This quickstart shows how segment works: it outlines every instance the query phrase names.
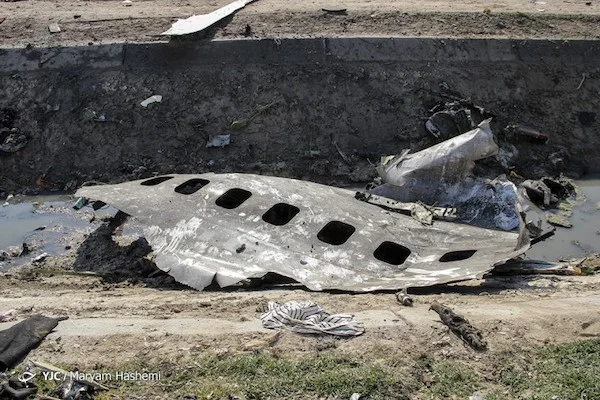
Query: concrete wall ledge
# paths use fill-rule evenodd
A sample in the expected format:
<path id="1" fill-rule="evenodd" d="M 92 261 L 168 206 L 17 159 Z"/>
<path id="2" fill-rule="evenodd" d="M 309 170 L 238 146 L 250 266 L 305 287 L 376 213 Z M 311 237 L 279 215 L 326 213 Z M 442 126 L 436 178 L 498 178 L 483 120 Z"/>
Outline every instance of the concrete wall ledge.
<path id="1" fill-rule="evenodd" d="M 600 61 L 600 40 L 563 40 L 454 39 L 390 37 L 340 38 L 271 39 L 219 40 L 193 42 L 177 41 L 162 43 L 129 43 L 68 47 L 11 49 L 0 49 L 0 73 L 5 73 L 72 68 L 119 68 L 124 66 L 144 69 L 165 68 L 184 68 L 192 66 L 227 64 L 281 64 L 285 65 L 304 64 L 362 62 L 433 62 L 437 63 L 508 62 L 552 64 L 597 65 Z"/>

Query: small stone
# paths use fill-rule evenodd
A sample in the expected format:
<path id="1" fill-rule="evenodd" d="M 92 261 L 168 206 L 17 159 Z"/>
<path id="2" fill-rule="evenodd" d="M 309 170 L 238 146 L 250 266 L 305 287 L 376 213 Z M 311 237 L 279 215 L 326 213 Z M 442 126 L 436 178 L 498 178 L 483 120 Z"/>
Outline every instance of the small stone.
<path id="1" fill-rule="evenodd" d="M 58 33 L 62 31 L 57 23 L 53 23 L 48 26 L 49 33 Z"/>
<path id="2" fill-rule="evenodd" d="M 572 223 L 565 217 L 560 215 L 549 213 L 546 214 L 546 219 L 550 224 L 567 228 L 571 228 L 572 227 Z"/>

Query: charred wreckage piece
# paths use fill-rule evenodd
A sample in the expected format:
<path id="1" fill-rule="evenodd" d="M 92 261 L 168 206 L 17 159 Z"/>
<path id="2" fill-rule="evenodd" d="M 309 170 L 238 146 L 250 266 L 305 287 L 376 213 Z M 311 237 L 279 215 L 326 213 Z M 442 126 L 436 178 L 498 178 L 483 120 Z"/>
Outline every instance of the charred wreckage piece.
<path id="1" fill-rule="evenodd" d="M 197 175 L 171 175 L 113 185 L 89 186 L 80 189 L 76 195 L 109 204 L 137 219 L 144 227 L 144 235 L 154 251 L 156 265 L 180 282 L 200 290 L 215 282 L 222 287 L 233 285 L 247 278 L 259 278 L 271 272 L 296 280 L 312 290 L 328 290 L 332 289 L 362 292 L 420 287 L 471 279 L 480 277 L 496 266 L 525 252 L 531 245 L 522 223 L 517 229 L 505 230 L 489 229 L 437 218 L 430 224 L 425 224 L 410 216 L 388 207 L 356 199 L 353 191 L 300 180 L 245 174 L 201 174 Z"/>

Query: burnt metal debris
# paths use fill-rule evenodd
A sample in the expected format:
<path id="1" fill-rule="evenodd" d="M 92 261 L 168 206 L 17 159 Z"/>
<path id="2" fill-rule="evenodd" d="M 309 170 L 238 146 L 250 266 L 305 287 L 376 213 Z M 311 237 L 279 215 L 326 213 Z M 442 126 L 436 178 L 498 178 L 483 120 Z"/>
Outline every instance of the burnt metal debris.
<path id="1" fill-rule="evenodd" d="M 143 224 L 145 237 L 154 250 L 156 265 L 178 281 L 200 290 L 215 282 L 222 287 L 233 285 L 248 278 L 259 278 L 270 272 L 294 279 L 312 290 L 335 289 L 360 292 L 420 287 L 481 277 L 495 266 L 524 253 L 529 247 L 529 239 L 524 229 L 505 231 L 437 220 L 430 225 L 425 225 L 409 216 L 381 206 L 357 200 L 353 191 L 300 180 L 245 174 L 201 174 L 197 175 L 171 175 L 113 185 L 82 187 L 76 195 L 107 203 L 132 216 Z"/>
<path id="2" fill-rule="evenodd" d="M 449 329 L 466 343 L 476 350 L 482 351 L 487 349 L 487 344 L 483 337 L 481 331 L 471 325 L 469 321 L 464 317 L 456 313 L 450 308 L 434 301 L 429 309 L 437 313 L 444 324 L 449 327 Z"/>

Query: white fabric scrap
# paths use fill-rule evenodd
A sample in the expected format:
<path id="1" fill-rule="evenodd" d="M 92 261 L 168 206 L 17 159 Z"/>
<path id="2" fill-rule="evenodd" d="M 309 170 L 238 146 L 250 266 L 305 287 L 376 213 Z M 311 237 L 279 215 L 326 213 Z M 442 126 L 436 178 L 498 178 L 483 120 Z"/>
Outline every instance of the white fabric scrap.
<path id="1" fill-rule="evenodd" d="M 268 303 L 268 311 L 261 315 L 262 326 L 269 329 L 285 328 L 297 333 L 318 334 L 327 334 L 339 336 L 357 336 L 364 333 L 364 327 L 362 323 L 358 322 L 352 314 L 330 314 L 319 307 L 316 303 L 309 301 L 293 301 L 282 304 L 271 302 Z"/>
<path id="2" fill-rule="evenodd" d="M 11 321 L 14 317 L 14 313 L 16 312 L 14 309 L 3 312 L 0 312 L 0 322 L 6 322 Z"/>

